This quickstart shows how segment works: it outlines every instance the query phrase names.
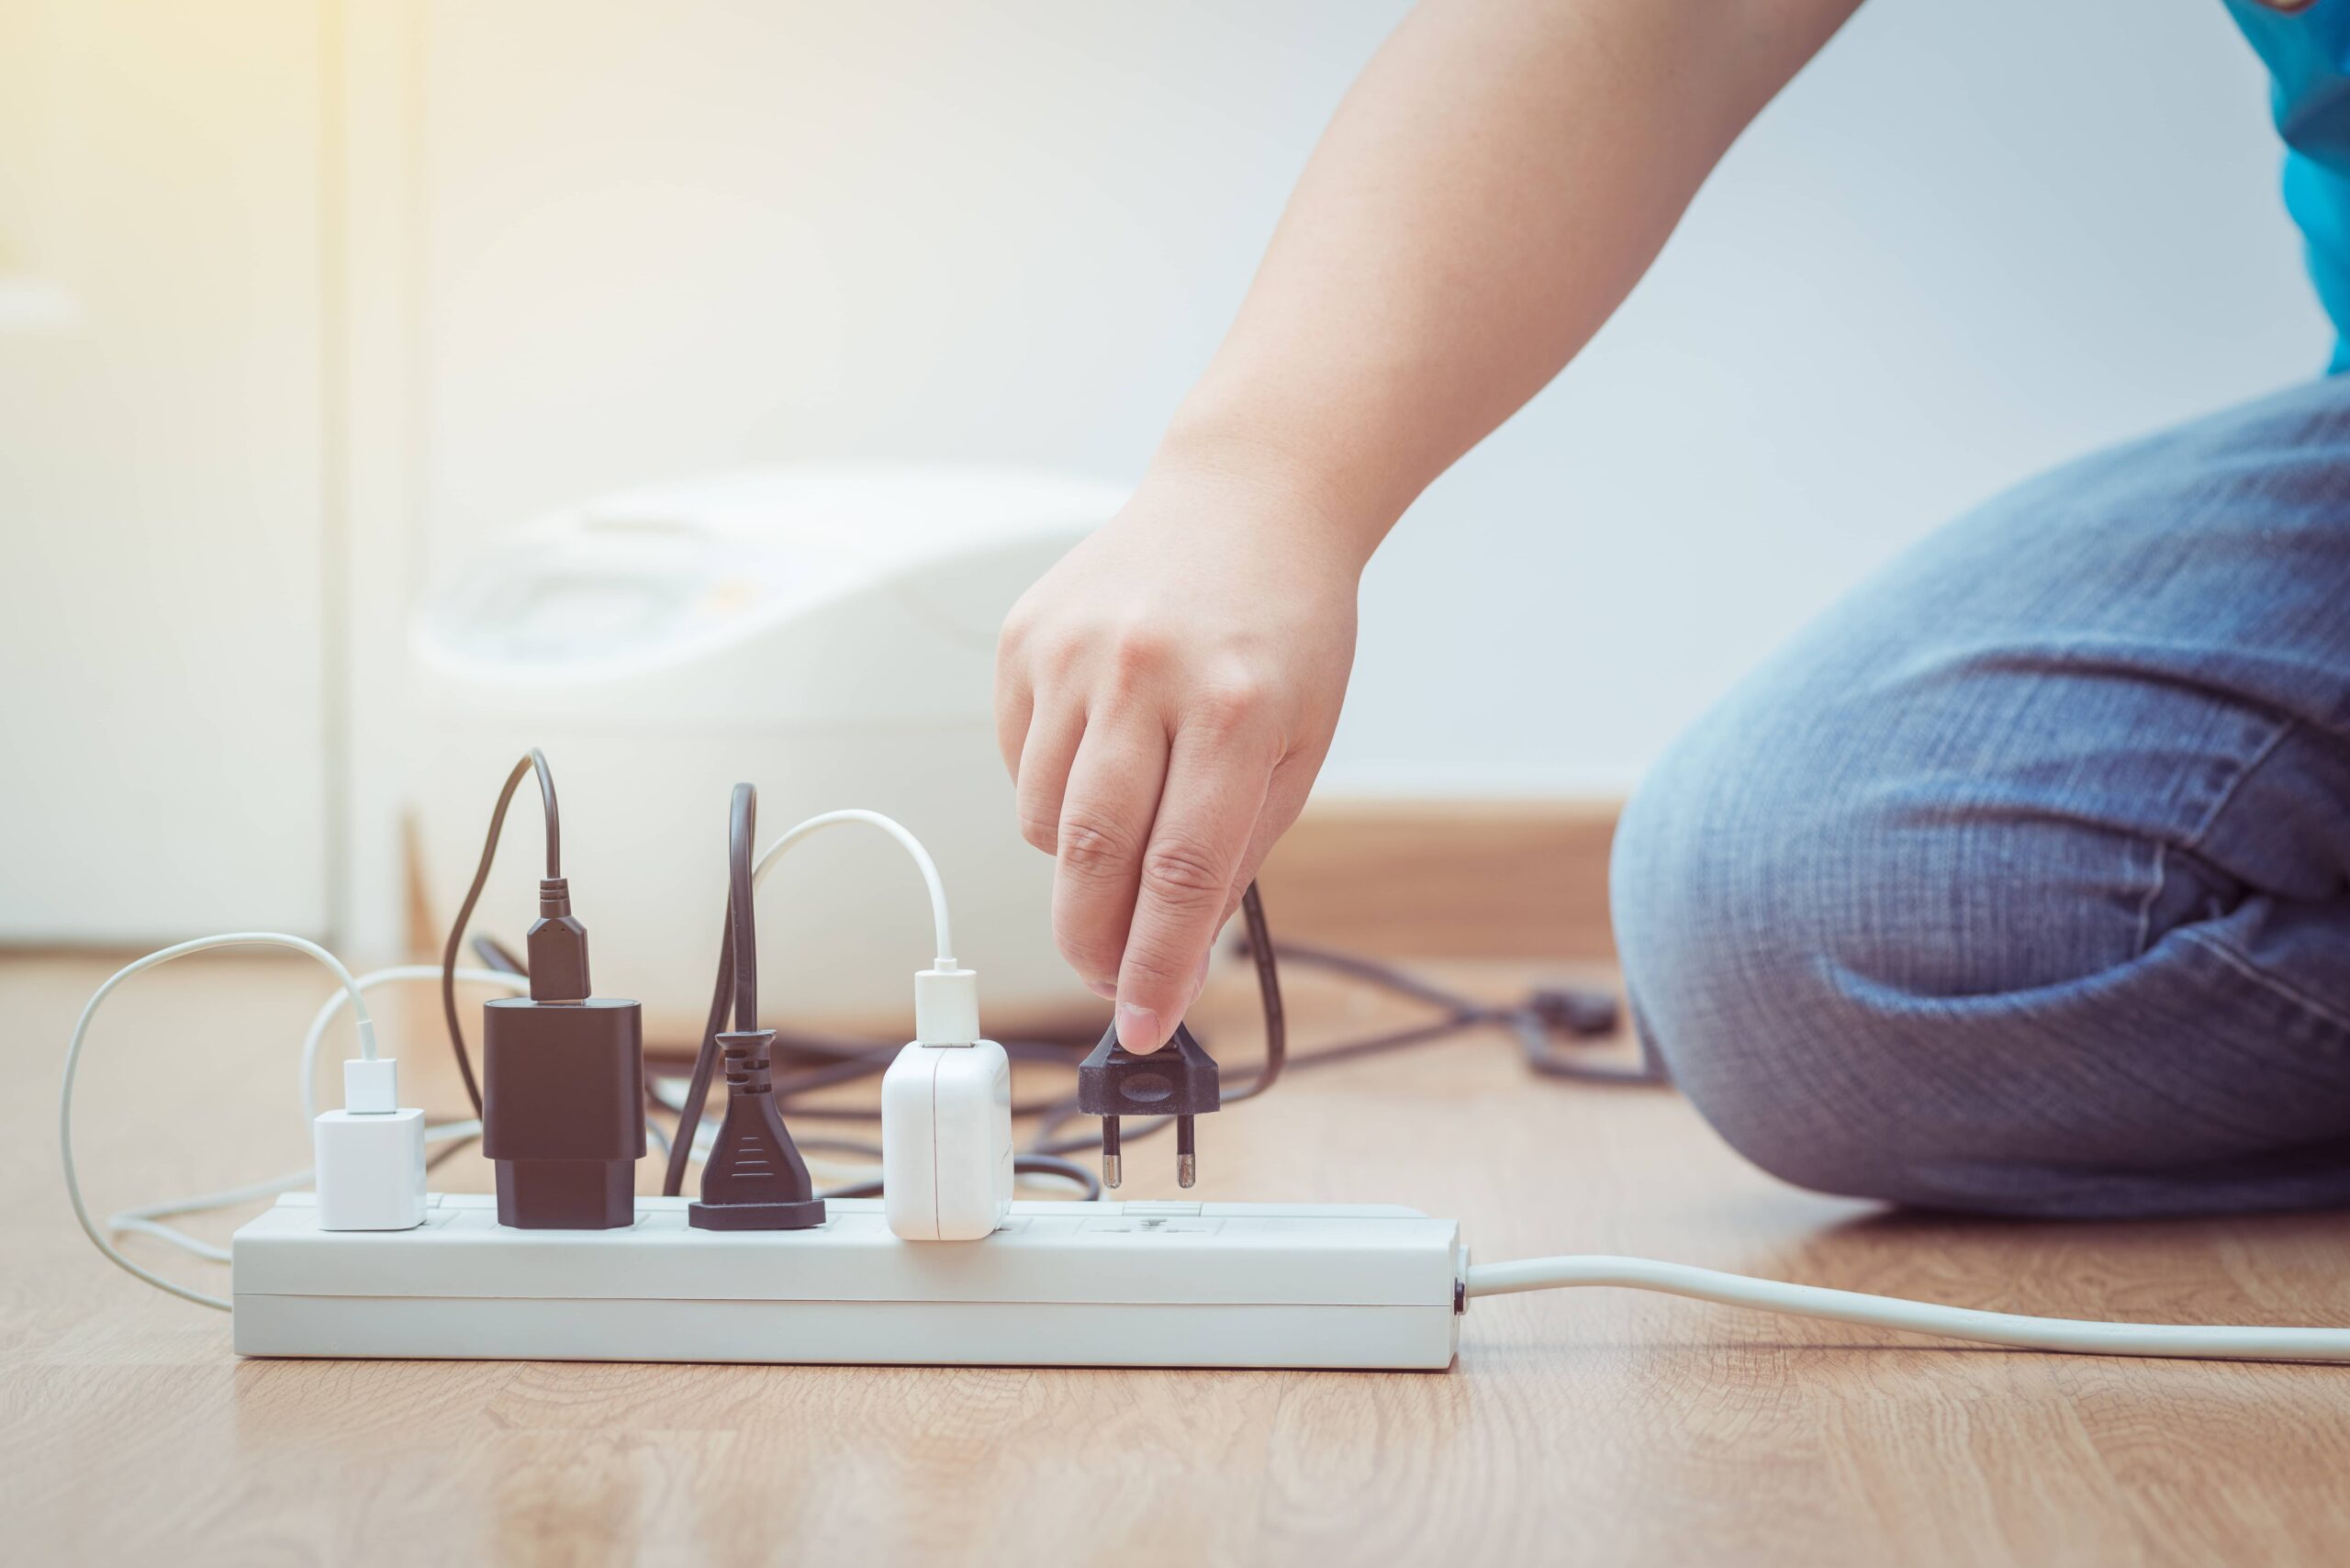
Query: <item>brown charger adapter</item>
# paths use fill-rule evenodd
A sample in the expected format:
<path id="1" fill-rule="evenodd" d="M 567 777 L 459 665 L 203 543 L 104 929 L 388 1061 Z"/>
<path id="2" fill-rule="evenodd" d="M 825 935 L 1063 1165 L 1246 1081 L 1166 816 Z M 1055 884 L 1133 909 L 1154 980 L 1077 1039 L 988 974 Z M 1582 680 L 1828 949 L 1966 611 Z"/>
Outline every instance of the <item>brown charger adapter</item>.
<path id="1" fill-rule="evenodd" d="M 610 1229 L 633 1224 L 634 1162 L 646 1149 L 640 1003 L 605 997 L 564 1003 L 513 997 L 490 1000 L 485 1006 L 483 1154 L 494 1162 L 499 1223 L 520 1228 Z"/>
<path id="2" fill-rule="evenodd" d="M 641 1006 L 636 1001 L 589 996 L 585 932 L 570 912 L 567 889 L 559 878 L 541 886 L 541 918 L 529 932 L 531 996 L 493 999 L 484 1005 L 482 1153 L 495 1163 L 498 1223 L 520 1228 L 610 1229 L 629 1226 L 634 1220 L 634 1163 L 647 1149 Z"/>

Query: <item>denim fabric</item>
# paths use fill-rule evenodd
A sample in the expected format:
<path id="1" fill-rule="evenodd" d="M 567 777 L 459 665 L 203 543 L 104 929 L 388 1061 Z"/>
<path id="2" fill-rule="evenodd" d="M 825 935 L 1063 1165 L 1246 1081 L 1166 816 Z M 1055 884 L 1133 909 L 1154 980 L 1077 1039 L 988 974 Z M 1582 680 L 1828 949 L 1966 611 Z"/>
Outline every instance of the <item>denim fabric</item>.
<path id="1" fill-rule="evenodd" d="M 2019 488 L 1932 536 L 1824 615 L 1680 739 L 1635 795 L 1618 832 L 1612 878 L 1617 938 L 1636 1014 L 1682 1089 L 1730 1143 L 1764 1168 L 1805 1186 L 1913 1204 L 2020 1214 L 2110 1216 L 2350 1203 L 2350 377 L 2333 377 L 2081 461 Z"/>

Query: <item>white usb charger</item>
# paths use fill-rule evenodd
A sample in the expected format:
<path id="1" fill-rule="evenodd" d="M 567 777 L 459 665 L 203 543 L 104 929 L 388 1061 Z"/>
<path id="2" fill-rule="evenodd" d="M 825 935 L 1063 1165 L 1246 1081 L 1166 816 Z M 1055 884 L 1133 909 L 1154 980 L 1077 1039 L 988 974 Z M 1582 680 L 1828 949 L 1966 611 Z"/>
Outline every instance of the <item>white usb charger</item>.
<path id="1" fill-rule="evenodd" d="M 916 975 L 916 1038 L 902 1048 L 884 1076 L 881 1093 L 884 1210 L 890 1231 L 913 1242 L 972 1240 L 989 1236 L 1007 1220 L 1013 1202 L 1014 1166 L 1009 1059 L 1001 1045 L 979 1037 L 975 971 L 957 968 L 926 969 Z"/>
<path id="2" fill-rule="evenodd" d="M 344 1065 L 344 1107 L 319 1114 L 313 1123 L 318 1227 L 328 1230 L 397 1230 L 422 1224 L 426 1200 L 425 1124 L 420 1107 L 399 1107 L 396 1059 L 380 1057 L 347 1060 Z"/>

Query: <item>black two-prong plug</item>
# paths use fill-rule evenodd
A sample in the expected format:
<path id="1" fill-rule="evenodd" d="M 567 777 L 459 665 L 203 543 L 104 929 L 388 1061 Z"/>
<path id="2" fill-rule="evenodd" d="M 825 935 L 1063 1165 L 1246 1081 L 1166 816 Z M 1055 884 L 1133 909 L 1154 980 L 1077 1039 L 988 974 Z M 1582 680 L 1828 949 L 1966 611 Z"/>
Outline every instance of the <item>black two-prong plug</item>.
<path id="1" fill-rule="evenodd" d="M 722 1033 L 715 1036 L 722 1051 L 729 1098 L 711 1155 L 704 1167 L 700 1200 L 688 1205 L 688 1226 L 706 1230 L 793 1230 L 821 1226 L 827 1216 L 824 1200 L 815 1195 L 808 1170 L 775 1104 L 771 1077 L 771 1053 L 776 1032 L 767 1028 Z"/>
<path id="2" fill-rule="evenodd" d="M 1113 1025 L 1079 1068 L 1078 1100 L 1080 1112 L 1102 1118 L 1102 1182 L 1113 1189 L 1121 1184 L 1120 1117 L 1127 1115 L 1172 1115 L 1176 1123 L 1178 1183 L 1188 1190 L 1196 1182 L 1195 1115 L 1215 1112 L 1221 1107 L 1218 1064 L 1181 1024 L 1167 1046 L 1144 1057 L 1125 1050 Z"/>

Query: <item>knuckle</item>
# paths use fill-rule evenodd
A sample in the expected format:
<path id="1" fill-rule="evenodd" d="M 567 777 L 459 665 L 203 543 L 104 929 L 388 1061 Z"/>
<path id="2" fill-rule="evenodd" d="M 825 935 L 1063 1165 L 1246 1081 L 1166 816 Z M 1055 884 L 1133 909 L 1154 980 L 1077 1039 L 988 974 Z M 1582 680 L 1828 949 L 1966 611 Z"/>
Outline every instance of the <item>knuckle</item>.
<path id="1" fill-rule="evenodd" d="M 1124 954 L 1120 973 L 1121 989 L 1133 991 L 1147 1002 L 1163 1001 L 1179 993 L 1190 967 L 1179 959 L 1170 950 L 1158 944 L 1130 941 Z"/>
<path id="2" fill-rule="evenodd" d="M 1143 857 L 1141 876 L 1145 895 L 1159 904 L 1182 912 L 1216 905 L 1225 896 L 1228 879 L 1221 858 L 1202 844 L 1185 839 L 1166 839 L 1152 843 Z"/>
<path id="3" fill-rule="evenodd" d="M 1032 666 L 1043 675 L 1055 680 L 1063 679 L 1081 665 L 1086 642 L 1082 635 L 1063 630 L 1039 632 L 1034 638 L 1028 654 Z"/>
<path id="4" fill-rule="evenodd" d="M 1134 831 L 1112 820 L 1083 810 L 1066 811 L 1056 825 L 1058 858 L 1064 872 L 1082 881 L 1101 881 L 1123 876 L 1136 860 L 1139 846 Z"/>
<path id="5" fill-rule="evenodd" d="M 1202 688 L 1191 700 L 1192 720 L 1213 733 L 1228 734 L 1252 728 L 1269 712 L 1272 703 L 1271 686 L 1259 676 L 1248 673 L 1228 674 Z"/>
<path id="6" fill-rule="evenodd" d="M 1154 622 L 1136 621 L 1120 625 L 1110 638 L 1107 650 L 1112 672 L 1121 680 L 1131 683 L 1146 680 L 1167 669 L 1176 650 L 1176 640 Z"/>

